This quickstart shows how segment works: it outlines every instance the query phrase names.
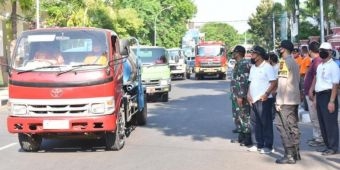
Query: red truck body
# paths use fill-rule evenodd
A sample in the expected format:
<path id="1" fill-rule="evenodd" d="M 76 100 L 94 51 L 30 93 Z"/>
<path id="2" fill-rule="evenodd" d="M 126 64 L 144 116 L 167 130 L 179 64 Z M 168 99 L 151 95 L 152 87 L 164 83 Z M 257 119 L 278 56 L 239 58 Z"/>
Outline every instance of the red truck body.
<path id="1" fill-rule="evenodd" d="M 10 114 L 7 119 L 7 128 L 10 133 L 18 133 L 21 146 L 25 151 L 38 151 L 42 138 L 51 135 L 68 135 L 72 134 L 81 136 L 91 134 L 97 136 L 103 136 L 107 138 L 107 149 L 120 149 L 121 145 L 115 148 L 111 146 L 117 138 L 117 128 L 119 128 L 119 121 L 125 117 L 121 115 L 122 98 L 124 94 L 122 88 L 122 78 L 123 68 L 121 63 L 120 44 L 117 34 L 109 30 L 93 28 L 49 28 L 47 29 L 41 29 L 24 32 L 18 40 L 14 53 L 11 59 L 11 68 L 9 72 L 9 100 Z M 53 47 L 62 55 L 64 63 L 56 66 L 32 59 L 35 51 Z M 87 55 L 92 55 L 92 47 L 96 43 L 102 44 L 101 59 L 107 62 L 99 63 L 97 58 L 93 63 L 83 63 Z"/>
<path id="2" fill-rule="evenodd" d="M 221 79 L 226 79 L 227 61 L 226 49 L 224 43 L 219 41 L 204 41 L 202 42 L 201 42 L 196 45 L 195 64 L 194 70 L 196 79 L 202 79 L 207 75 L 216 75 Z"/>

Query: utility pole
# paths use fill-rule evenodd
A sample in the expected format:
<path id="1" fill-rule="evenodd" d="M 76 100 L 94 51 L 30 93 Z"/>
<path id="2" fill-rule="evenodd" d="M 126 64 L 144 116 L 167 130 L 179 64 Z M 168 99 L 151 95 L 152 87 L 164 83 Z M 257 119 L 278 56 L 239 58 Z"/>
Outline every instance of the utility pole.
<path id="1" fill-rule="evenodd" d="M 275 32 L 276 32 L 275 27 L 275 15 L 273 12 L 272 16 L 273 24 L 273 51 L 275 51 L 275 41 L 276 37 Z"/>
<path id="2" fill-rule="evenodd" d="M 162 11 L 171 9 L 173 6 L 170 6 L 166 7 L 162 9 L 155 15 L 154 22 L 154 46 L 158 45 L 157 44 L 156 42 L 157 40 L 157 19 L 158 15 L 160 15 Z"/>
<path id="3" fill-rule="evenodd" d="M 321 43 L 325 42 L 324 41 L 324 13 L 323 9 L 324 11 L 323 4 L 323 0 L 320 0 L 320 23 L 321 37 Z"/>
<path id="4" fill-rule="evenodd" d="M 39 15 L 40 11 L 39 13 L 40 9 L 40 0 L 36 0 L 36 28 L 39 29 L 40 27 L 40 13 Z"/>

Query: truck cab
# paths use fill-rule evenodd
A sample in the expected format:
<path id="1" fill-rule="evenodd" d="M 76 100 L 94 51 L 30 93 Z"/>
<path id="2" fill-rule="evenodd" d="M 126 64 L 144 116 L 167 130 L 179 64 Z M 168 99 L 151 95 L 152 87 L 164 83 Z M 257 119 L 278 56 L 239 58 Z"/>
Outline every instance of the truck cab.
<path id="1" fill-rule="evenodd" d="M 210 76 L 213 75 L 217 76 L 221 79 L 225 80 L 226 78 L 227 64 L 227 57 L 225 44 L 219 41 L 204 41 L 197 44 L 196 49 L 195 66 L 194 70 L 196 79 L 203 79 L 205 75 L 206 76 Z"/>
<path id="2" fill-rule="evenodd" d="M 10 59 L 9 80 L 9 102 L 10 114 L 7 119 L 7 128 L 10 133 L 17 133 L 21 147 L 25 151 L 38 151 L 43 138 L 54 137 L 83 137 L 104 138 L 106 150 L 119 150 L 124 146 L 127 123 L 132 119 L 132 114 L 128 117 L 123 98 L 127 93 L 123 87 L 123 62 L 127 47 L 123 46 L 118 36 L 114 31 L 95 28 L 47 28 L 23 32 L 17 41 L 13 54 Z M 143 114 L 144 105 L 142 104 L 139 109 L 135 113 Z"/>
<path id="3" fill-rule="evenodd" d="M 153 97 L 160 98 L 162 102 L 167 102 L 169 97 L 169 93 L 171 90 L 171 79 L 170 72 L 169 61 L 165 47 L 149 46 L 141 46 L 139 49 L 139 54 L 138 54 L 142 64 L 142 69 L 141 74 L 143 87 L 148 98 L 149 99 Z M 136 47 L 132 47 L 132 52 L 135 56 L 138 51 Z"/>
<path id="4" fill-rule="evenodd" d="M 171 76 L 172 79 L 178 78 L 185 79 L 186 77 L 186 67 L 184 51 L 182 49 L 178 48 L 169 48 L 171 49 L 167 49 L 168 56 L 169 60 L 169 64 L 170 68 Z"/>

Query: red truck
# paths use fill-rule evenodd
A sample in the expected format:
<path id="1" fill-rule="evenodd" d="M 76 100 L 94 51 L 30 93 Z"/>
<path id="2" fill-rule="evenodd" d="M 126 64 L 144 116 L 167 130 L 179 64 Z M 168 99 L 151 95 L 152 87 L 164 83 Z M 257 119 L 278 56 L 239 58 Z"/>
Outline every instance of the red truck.
<path id="1" fill-rule="evenodd" d="M 223 42 L 217 41 L 202 41 L 196 45 L 195 64 L 194 71 L 196 80 L 197 79 L 202 79 L 207 75 L 215 75 L 219 77 L 221 79 L 226 79 L 227 63 L 227 59 L 226 48 Z"/>
<path id="2" fill-rule="evenodd" d="M 128 57 L 128 42 L 120 40 L 118 36 L 114 31 L 95 28 L 47 28 L 23 32 L 18 39 L 13 55 L 10 60 L 9 75 L 9 102 L 10 114 L 7 119 L 7 128 L 10 133 L 18 133 L 19 143 L 24 151 L 34 152 L 39 150 L 43 138 L 56 137 L 81 137 L 101 139 L 105 138 L 105 146 L 107 150 L 119 150 L 125 145 L 125 132 L 129 123 L 137 119 L 141 125 L 146 123 L 146 103 L 138 104 L 137 99 L 143 102 L 143 94 L 135 95 L 135 91 L 141 90 L 141 81 L 127 81 L 132 83 L 123 84 L 123 61 Z M 132 63 L 127 65 L 131 67 Z"/>

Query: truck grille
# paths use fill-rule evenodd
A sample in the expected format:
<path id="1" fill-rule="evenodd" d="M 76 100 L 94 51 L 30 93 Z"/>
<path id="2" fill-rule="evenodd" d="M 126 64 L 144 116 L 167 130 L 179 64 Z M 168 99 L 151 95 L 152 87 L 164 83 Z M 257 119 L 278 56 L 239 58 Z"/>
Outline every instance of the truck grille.
<path id="1" fill-rule="evenodd" d="M 146 86 L 153 85 L 159 85 L 159 80 L 142 80 L 142 84 Z"/>
<path id="2" fill-rule="evenodd" d="M 213 67 L 221 67 L 221 63 L 219 62 L 201 62 L 201 67 L 208 67 L 206 68 Z"/>
<path id="3" fill-rule="evenodd" d="M 89 104 L 74 104 L 70 105 L 28 105 L 28 110 L 29 114 L 34 116 L 34 115 L 38 116 L 39 115 L 55 115 L 53 116 L 60 115 L 65 116 L 69 115 L 70 116 L 75 115 L 79 116 L 80 115 L 86 115 L 88 114 Z"/>

